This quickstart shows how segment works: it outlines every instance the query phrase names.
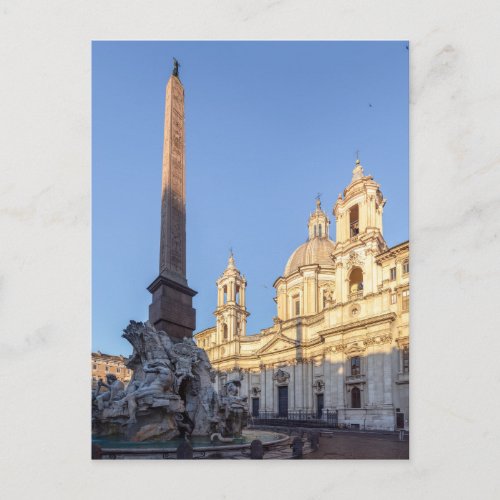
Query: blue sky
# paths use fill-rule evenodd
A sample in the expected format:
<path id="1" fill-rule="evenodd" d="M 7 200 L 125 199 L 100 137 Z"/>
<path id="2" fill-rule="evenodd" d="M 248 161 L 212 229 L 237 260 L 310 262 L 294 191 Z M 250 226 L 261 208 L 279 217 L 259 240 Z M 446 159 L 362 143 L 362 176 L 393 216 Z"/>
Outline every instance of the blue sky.
<path id="1" fill-rule="evenodd" d="M 214 324 L 216 301 L 215 282 L 226 266 L 229 248 L 233 247 L 237 266 L 247 278 L 248 334 L 270 326 L 276 313 L 272 283 L 281 275 L 290 254 L 307 239 L 307 218 L 314 208 L 316 194 L 321 192 L 322 206 L 332 220 L 330 237 L 335 238 L 332 208 L 338 194 L 350 181 L 357 149 L 366 174 L 374 175 L 388 201 L 384 213 L 384 236 L 390 247 L 408 239 L 408 53 L 406 40 L 385 42 L 94 42 L 92 49 L 92 208 L 93 350 L 116 354 L 130 354 L 131 347 L 120 335 L 130 319 L 146 321 L 151 297 L 146 288 L 158 275 L 163 131 L 165 89 L 174 56 L 181 62 L 180 77 L 185 89 L 187 201 L 187 276 L 190 287 L 198 291 L 193 303 L 197 311 L 197 331 Z"/>

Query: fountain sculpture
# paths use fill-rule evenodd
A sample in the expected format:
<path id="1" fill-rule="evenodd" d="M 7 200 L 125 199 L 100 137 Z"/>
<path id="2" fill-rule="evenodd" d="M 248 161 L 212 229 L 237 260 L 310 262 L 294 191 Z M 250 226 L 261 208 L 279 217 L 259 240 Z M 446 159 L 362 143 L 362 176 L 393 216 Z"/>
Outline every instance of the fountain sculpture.
<path id="1" fill-rule="evenodd" d="M 131 321 L 122 336 L 133 345 L 133 353 L 126 362 L 126 366 L 133 371 L 132 379 L 126 387 L 112 375 L 108 375 L 107 383 L 99 382 L 93 396 L 92 418 L 94 434 L 98 436 L 119 436 L 128 441 L 167 441 L 177 437 L 210 436 L 214 440 L 229 442 L 240 436 L 248 418 L 247 398 L 239 395 L 240 384 L 239 380 L 227 382 L 220 395 L 213 388 L 213 371 L 205 351 L 197 346 L 191 337 L 173 341 L 165 331 L 158 331 L 149 323 Z M 107 387 L 108 391 L 100 393 L 102 386 Z"/>

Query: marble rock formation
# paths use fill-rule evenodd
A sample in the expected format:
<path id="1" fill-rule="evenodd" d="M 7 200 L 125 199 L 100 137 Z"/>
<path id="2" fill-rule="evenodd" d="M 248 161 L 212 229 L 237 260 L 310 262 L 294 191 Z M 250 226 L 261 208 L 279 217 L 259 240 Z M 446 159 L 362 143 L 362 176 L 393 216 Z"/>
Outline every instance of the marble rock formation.
<path id="1" fill-rule="evenodd" d="M 179 436 L 188 438 L 192 435 L 219 435 L 224 441 L 240 435 L 248 414 L 246 399 L 239 396 L 237 382 L 228 382 L 220 398 L 213 388 L 213 371 L 205 351 L 195 345 L 191 338 L 173 341 L 164 331 L 158 331 L 149 323 L 131 321 L 122 336 L 133 345 L 133 353 L 126 362 L 126 366 L 133 371 L 133 376 L 126 388 L 112 375 L 108 375 L 106 384 L 100 381 L 93 396 L 93 431 L 98 435 L 119 435 L 130 441 L 167 440 Z M 107 392 L 100 393 L 102 387 L 107 387 Z"/>

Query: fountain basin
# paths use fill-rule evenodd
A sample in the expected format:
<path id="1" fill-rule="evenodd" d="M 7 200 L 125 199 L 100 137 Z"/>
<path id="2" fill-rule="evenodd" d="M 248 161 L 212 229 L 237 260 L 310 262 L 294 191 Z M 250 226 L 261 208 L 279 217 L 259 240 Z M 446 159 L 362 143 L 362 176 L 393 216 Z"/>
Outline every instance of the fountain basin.
<path id="1" fill-rule="evenodd" d="M 133 442 L 125 440 L 121 437 L 107 436 L 103 437 L 97 436 L 92 436 L 92 442 L 100 447 L 105 458 L 116 458 L 119 456 L 122 458 L 130 458 L 143 456 L 150 458 L 155 455 L 160 455 L 164 458 L 174 458 L 177 448 L 182 443 L 186 441 L 181 438 L 178 438 L 166 441 L 153 441 Z M 249 448 L 252 441 L 257 439 L 261 441 L 264 447 L 268 449 L 273 446 L 282 445 L 288 441 L 289 435 L 269 431 L 253 430 L 244 429 L 241 437 L 237 438 L 231 443 L 221 442 L 216 440 L 211 441 L 209 436 L 192 436 L 190 443 L 196 458 L 201 458 L 210 452 L 232 452 Z"/>

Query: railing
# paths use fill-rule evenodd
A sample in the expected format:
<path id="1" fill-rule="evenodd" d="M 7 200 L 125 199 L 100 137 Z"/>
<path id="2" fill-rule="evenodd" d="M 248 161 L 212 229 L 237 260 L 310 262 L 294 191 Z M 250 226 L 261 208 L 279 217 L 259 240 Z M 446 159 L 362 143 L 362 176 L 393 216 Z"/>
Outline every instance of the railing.
<path id="1" fill-rule="evenodd" d="M 352 384 L 365 383 L 366 381 L 366 376 L 363 374 L 355 374 L 357 375 L 352 375 L 346 376 L 346 383 L 348 384 Z"/>
<path id="2" fill-rule="evenodd" d="M 348 296 L 348 300 L 350 301 L 354 300 L 358 300 L 363 298 L 363 291 L 358 291 L 356 292 L 350 293 Z"/>
<path id="3" fill-rule="evenodd" d="M 253 416 L 250 420 L 251 423 L 255 425 L 280 426 L 293 427 L 329 427 L 334 428 L 338 427 L 338 416 L 336 411 L 324 409 L 320 419 L 317 411 L 310 411 L 294 410 L 288 411 L 286 416 L 280 416 L 278 412 L 266 411 L 259 411 L 258 416 Z"/>

